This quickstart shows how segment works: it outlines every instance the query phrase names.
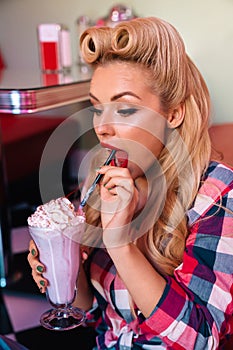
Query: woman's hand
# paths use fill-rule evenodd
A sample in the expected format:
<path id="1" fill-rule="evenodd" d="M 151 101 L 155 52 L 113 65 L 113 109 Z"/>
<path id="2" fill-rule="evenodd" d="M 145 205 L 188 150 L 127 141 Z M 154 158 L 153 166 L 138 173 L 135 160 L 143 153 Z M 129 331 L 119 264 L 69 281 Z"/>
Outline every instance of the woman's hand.
<path id="1" fill-rule="evenodd" d="M 27 258 L 30 265 L 32 269 L 32 276 L 37 285 L 40 290 L 41 293 L 45 293 L 48 282 L 42 275 L 45 270 L 45 266 L 39 261 L 39 257 L 38 250 L 34 241 L 32 240 L 30 240 L 29 245 L 29 252 Z"/>
<path id="2" fill-rule="evenodd" d="M 100 184 L 101 204 L 101 216 L 103 231 L 103 240 L 106 247 L 120 246 L 121 245 L 129 242 L 130 224 L 135 215 L 145 204 L 146 196 L 142 195 L 131 175 L 128 168 L 115 167 L 111 166 L 103 166 L 98 172 L 104 175 Z"/>

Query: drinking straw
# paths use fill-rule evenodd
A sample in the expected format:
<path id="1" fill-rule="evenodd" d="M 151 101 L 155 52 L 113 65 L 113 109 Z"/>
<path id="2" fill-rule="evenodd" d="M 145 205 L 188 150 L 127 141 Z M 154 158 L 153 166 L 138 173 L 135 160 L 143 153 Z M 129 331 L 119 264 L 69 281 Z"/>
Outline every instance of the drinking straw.
<path id="1" fill-rule="evenodd" d="M 79 208 L 81 208 L 82 209 L 86 204 L 89 198 L 93 192 L 96 187 L 96 186 L 99 182 L 103 176 L 103 174 L 98 174 L 90 187 L 87 191 L 83 199 L 80 204 Z M 110 154 L 104 164 L 104 165 L 108 165 L 112 162 L 110 161 L 115 157 L 116 149 L 112 150 Z"/>

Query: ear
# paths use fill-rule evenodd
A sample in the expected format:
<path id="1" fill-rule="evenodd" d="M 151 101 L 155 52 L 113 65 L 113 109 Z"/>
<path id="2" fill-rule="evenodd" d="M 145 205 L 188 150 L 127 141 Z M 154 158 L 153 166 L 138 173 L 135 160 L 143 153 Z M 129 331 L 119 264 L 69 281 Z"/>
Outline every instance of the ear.
<path id="1" fill-rule="evenodd" d="M 168 124 L 168 127 L 174 129 L 172 128 L 176 128 L 182 124 L 184 118 L 185 112 L 185 106 L 183 103 L 179 105 L 174 109 L 170 112 L 169 111 L 167 120 Z"/>

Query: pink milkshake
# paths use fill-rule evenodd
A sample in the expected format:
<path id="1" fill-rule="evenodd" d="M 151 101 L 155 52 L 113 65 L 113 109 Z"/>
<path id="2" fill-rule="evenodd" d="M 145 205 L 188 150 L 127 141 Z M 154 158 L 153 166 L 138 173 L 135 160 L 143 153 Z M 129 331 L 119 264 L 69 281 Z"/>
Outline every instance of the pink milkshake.
<path id="1" fill-rule="evenodd" d="M 76 284 L 79 269 L 80 259 L 80 243 L 85 227 L 85 216 L 76 212 L 73 204 L 66 197 L 61 197 L 38 207 L 36 211 L 28 219 L 29 231 L 39 250 L 39 259 L 45 266 L 45 271 L 43 275 L 48 281 L 48 285 L 47 289 L 49 300 L 53 306 L 71 304 L 75 296 Z"/>

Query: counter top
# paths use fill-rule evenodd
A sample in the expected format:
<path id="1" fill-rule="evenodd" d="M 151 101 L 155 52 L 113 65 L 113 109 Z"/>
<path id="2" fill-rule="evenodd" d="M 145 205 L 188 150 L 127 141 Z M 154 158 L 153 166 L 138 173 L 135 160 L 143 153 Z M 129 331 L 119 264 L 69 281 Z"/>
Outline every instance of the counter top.
<path id="1" fill-rule="evenodd" d="M 51 73 L 47 74 L 39 71 L 17 71 L 5 69 L 0 72 L 0 112 L 15 114 L 35 113 L 36 112 L 62 106 L 81 101 L 85 101 L 89 99 L 89 91 L 91 75 L 91 71 L 86 68 L 82 70 L 77 65 L 68 72 Z"/>

